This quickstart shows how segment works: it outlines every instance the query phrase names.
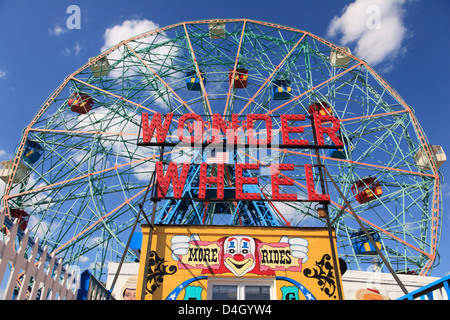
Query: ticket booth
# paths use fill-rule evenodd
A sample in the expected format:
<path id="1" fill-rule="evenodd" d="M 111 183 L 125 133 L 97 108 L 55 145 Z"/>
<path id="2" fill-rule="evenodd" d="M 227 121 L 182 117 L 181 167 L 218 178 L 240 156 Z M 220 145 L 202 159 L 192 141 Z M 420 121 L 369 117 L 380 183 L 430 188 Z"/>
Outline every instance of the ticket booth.
<path id="1" fill-rule="evenodd" d="M 150 227 L 143 225 L 142 229 L 143 237 L 136 296 L 136 300 L 302 300 L 339 300 L 338 287 L 342 285 L 335 277 L 335 270 L 340 273 L 338 264 L 334 270 L 327 228 L 266 227 L 242 226 L 212 226 L 156 225 L 153 230 L 150 249 L 148 245 Z"/>

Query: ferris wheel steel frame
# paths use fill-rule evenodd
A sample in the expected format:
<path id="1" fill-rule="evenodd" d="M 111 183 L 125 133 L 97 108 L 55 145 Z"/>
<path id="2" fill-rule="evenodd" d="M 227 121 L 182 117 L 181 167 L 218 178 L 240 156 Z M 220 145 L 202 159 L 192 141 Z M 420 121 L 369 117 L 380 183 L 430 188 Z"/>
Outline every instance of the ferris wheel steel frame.
<path id="1" fill-rule="evenodd" d="M 90 77 L 89 67 L 117 51 L 126 51 L 153 77 L 151 81 L 154 85 L 163 84 L 156 89 L 158 95 L 152 100 L 162 99 L 166 105 L 180 113 L 187 112 L 194 112 L 189 101 L 185 101 L 173 84 L 175 77 L 164 74 L 164 70 L 155 68 L 155 64 L 144 60 L 136 47 L 130 45 L 148 37 L 164 35 L 166 31 L 179 29 L 178 37 L 186 42 L 190 60 L 185 64 L 192 63 L 197 75 L 202 73 L 198 49 L 200 45 L 198 41 L 206 41 L 205 48 L 213 41 L 195 38 L 196 32 L 190 28 L 216 23 L 239 24 L 233 31 L 237 46 L 236 52 L 226 54 L 230 58 L 233 78 L 242 60 L 242 51 L 247 38 L 251 38 L 252 31 L 249 27 L 261 26 L 274 29 L 280 35 L 282 31 L 287 31 L 301 37 L 294 40 L 276 39 L 280 42 L 290 43 L 291 48 L 278 64 L 273 66 L 267 78 L 258 79 L 260 86 L 252 96 L 243 98 L 234 92 L 230 83 L 224 108 L 224 115 L 231 113 L 236 99 L 247 100 L 243 108 L 239 111 L 240 115 L 256 104 L 261 103 L 256 101 L 288 59 L 301 44 L 307 40 L 314 41 L 351 58 L 354 63 L 350 66 L 339 70 L 335 68 L 331 77 L 319 83 L 314 84 L 312 79 L 305 79 L 306 90 L 274 108 L 266 111 L 268 115 L 272 115 L 278 110 L 289 107 L 321 89 L 337 80 L 344 79 L 342 85 L 347 85 L 344 75 L 353 75 L 353 88 L 365 78 L 357 74 L 363 67 L 366 76 L 373 77 L 382 92 L 381 96 L 371 85 L 364 86 L 367 91 L 374 90 L 371 94 L 382 102 L 384 94 L 390 95 L 402 109 L 339 119 L 344 126 L 352 126 L 366 130 L 372 122 L 388 116 L 405 121 L 414 128 L 418 145 L 424 151 L 431 173 L 421 170 L 415 171 L 396 167 L 393 159 L 400 161 L 397 154 L 392 154 L 391 164 L 385 165 L 349 159 L 337 159 L 322 154 L 319 159 L 327 161 L 327 165 L 333 164 L 347 168 L 360 167 L 372 169 L 387 175 L 393 172 L 426 179 L 431 191 L 431 200 L 423 200 L 431 205 L 423 214 L 430 214 L 423 217 L 423 228 L 431 230 L 431 235 L 426 229 L 420 236 L 430 238 L 428 245 L 418 246 L 407 241 L 398 234 L 387 230 L 360 214 L 358 218 L 373 229 L 427 258 L 420 271 L 420 275 L 427 275 L 435 263 L 440 235 L 441 221 L 441 196 L 439 172 L 429 143 L 413 111 L 393 88 L 364 61 L 344 50 L 338 46 L 309 32 L 276 24 L 248 19 L 213 19 L 184 22 L 150 31 L 123 41 L 107 50 L 91 60 L 66 78 L 60 86 L 52 93 L 24 131 L 12 165 L 12 172 L 6 184 L 3 206 L 8 214 L 19 198 L 45 192 L 45 198 L 51 190 L 57 194 L 62 187 L 73 186 L 77 190 L 76 186 L 89 185 L 84 191 L 84 196 L 95 195 L 99 202 L 82 202 L 86 207 L 95 206 L 102 206 L 101 196 L 108 189 L 94 178 L 104 174 L 121 176 L 119 170 L 124 170 L 129 167 L 157 159 L 158 153 L 124 163 L 116 163 L 98 170 L 94 159 L 89 168 L 63 180 L 46 181 L 45 173 L 34 172 L 46 185 L 36 186 L 32 189 L 11 193 L 17 185 L 14 181 L 14 177 L 18 170 L 27 141 L 30 137 L 37 138 L 41 135 L 64 134 L 72 135 L 78 138 L 89 137 L 89 139 L 130 139 L 121 141 L 125 144 L 138 138 L 136 133 L 131 133 L 124 130 L 116 132 L 101 128 L 97 130 L 73 130 L 55 129 L 44 127 L 36 127 L 43 115 L 53 106 L 58 106 L 60 94 L 71 85 L 74 87 L 89 88 L 101 94 L 115 103 L 127 105 L 143 112 L 158 113 L 145 102 L 152 96 L 142 97 L 129 97 L 120 93 L 126 92 L 127 88 L 120 90 L 108 90 L 106 80 L 104 89 Z M 97 246 L 107 246 L 111 238 L 117 241 L 116 248 L 111 250 L 120 255 L 125 242 L 118 237 L 117 229 L 108 231 L 111 226 L 107 221 L 124 208 L 129 208 L 137 215 L 140 209 L 131 204 L 141 197 L 153 185 L 143 186 L 135 186 L 119 179 L 123 183 L 122 190 L 126 199 L 105 213 L 100 207 L 92 210 L 95 214 L 81 223 L 76 214 L 70 220 L 65 220 L 58 226 L 60 235 L 55 238 L 67 240 L 63 243 L 46 243 L 52 247 L 52 254 L 57 254 L 67 249 L 76 242 L 83 242 L 89 245 L 74 254 L 70 259 L 75 260 L 95 247 L 89 241 L 89 232 L 103 228 L 108 235 L 98 241 Z M 200 98 L 204 113 L 212 115 L 211 99 L 213 98 L 204 82 L 200 81 L 202 94 Z M 370 158 L 370 148 L 382 148 L 383 139 L 381 135 L 375 142 L 365 140 L 361 137 L 357 137 L 361 143 L 367 143 L 370 147 L 360 159 Z M 278 151 L 285 156 L 293 155 L 313 158 L 315 154 L 296 150 L 279 149 Z M 339 214 L 350 214 L 344 203 L 333 199 L 331 203 Z M 56 201 L 63 203 L 67 199 L 77 197 L 72 191 Z M 391 212 L 392 216 L 401 226 L 402 212 Z M 99 252 L 100 265 L 109 259 L 103 251 Z M 401 127 L 405 124 L 400 121 L 385 125 L 393 128 Z M 52 208 L 54 214 L 51 219 L 55 219 L 58 214 L 70 215 L 72 211 L 68 210 L 61 214 Z M 73 235 L 64 235 L 69 226 L 77 229 Z M 125 68 L 123 55 L 123 60 L 118 59 L 115 65 Z M 126 225 L 129 227 L 134 220 L 133 216 L 128 218 Z M 269 41 L 275 41 L 275 36 L 263 35 Z M 312 77 L 313 70 L 306 71 L 307 77 Z M 131 187 L 136 188 L 136 192 L 132 194 L 128 192 Z M 163 156 L 169 156 L 175 151 L 166 151 Z M 117 79 L 110 79 L 112 89 Z M 178 39 L 170 38 L 169 43 L 176 43 Z M 172 59 L 170 63 L 176 63 L 173 58 L 168 56 L 165 61 Z M 334 221 L 336 228 L 345 227 Z M 101 192 L 96 194 L 95 188 L 103 188 Z M 361 258 L 354 255 L 355 263 Z M 250 67 L 256 67 L 257 59 Z M 375 132 L 377 128 L 371 128 L 369 132 Z M 127 83 L 133 85 L 131 80 L 127 78 Z M 393 134 L 388 129 L 386 134 Z M 307 59 L 314 58 L 308 54 Z M 428 241 L 422 238 L 423 244 Z M 349 186 L 351 181 L 344 183 Z M 351 92 L 348 97 L 354 97 Z M 59 155 L 62 160 L 65 155 Z M 272 63 L 267 56 L 268 63 Z M 306 50 L 312 49 L 305 46 Z M 171 96 L 166 96 L 169 91 Z M 123 116 L 127 116 L 124 110 Z M 67 145 L 68 151 L 71 145 Z M 295 182 L 301 187 L 301 183 Z M 305 65 L 308 70 L 307 61 Z"/>

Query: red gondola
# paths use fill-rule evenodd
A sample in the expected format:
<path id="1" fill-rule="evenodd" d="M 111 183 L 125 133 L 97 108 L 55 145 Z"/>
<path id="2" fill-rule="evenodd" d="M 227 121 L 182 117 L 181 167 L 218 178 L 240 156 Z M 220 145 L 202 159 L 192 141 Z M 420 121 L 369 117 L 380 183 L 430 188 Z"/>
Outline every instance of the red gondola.
<path id="1" fill-rule="evenodd" d="M 234 88 L 246 88 L 248 83 L 248 70 L 246 69 L 236 69 L 236 71 L 233 79 L 233 69 L 229 69 L 229 78 L 230 84 L 233 80 L 233 84 Z"/>
<path id="2" fill-rule="evenodd" d="M 382 189 L 376 177 L 367 177 L 369 178 L 364 178 L 354 183 L 351 188 L 352 193 L 354 194 L 357 201 L 362 204 L 373 200 L 378 197 L 382 195 Z"/>
<path id="3" fill-rule="evenodd" d="M 308 111 L 311 116 L 315 111 L 319 112 L 319 114 L 324 115 L 332 115 L 332 110 L 330 106 L 327 103 L 323 102 L 317 102 L 310 105 Z"/>
<path id="4" fill-rule="evenodd" d="M 92 97 L 88 95 L 83 93 L 80 93 L 74 92 L 68 101 L 68 105 L 70 106 L 72 111 L 78 113 L 82 114 L 86 114 L 91 110 L 94 103 Z"/>
<path id="5" fill-rule="evenodd" d="M 21 209 L 12 209 L 10 212 L 12 220 L 17 219 L 18 219 L 19 223 L 19 228 L 23 231 L 25 231 L 27 227 L 28 221 L 28 213 Z"/>

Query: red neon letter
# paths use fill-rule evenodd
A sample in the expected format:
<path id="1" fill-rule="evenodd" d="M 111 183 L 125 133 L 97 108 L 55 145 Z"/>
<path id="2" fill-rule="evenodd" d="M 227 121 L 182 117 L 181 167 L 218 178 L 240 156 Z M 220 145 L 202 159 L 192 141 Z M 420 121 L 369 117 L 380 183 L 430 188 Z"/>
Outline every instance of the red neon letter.
<path id="1" fill-rule="evenodd" d="M 327 194 L 317 194 L 316 189 L 315 191 L 314 181 L 311 164 L 305 164 L 305 167 L 306 185 L 308 193 L 308 197 L 310 201 L 330 201 L 330 196 Z"/>
<path id="2" fill-rule="evenodd" d="M 331 115 L 325 114 L 321 114 L 315 110 L 313 114 L 314 119 L 314 123 L 317 140 L 317 146 L 325 146 L 324 141 L 323 134 L 326 133 L 337 147 L 343 147 L 343 144 L 336 134 L 339 130 L 340 126 L 340 121 L 335 117 Z M 328 122 L 331 121 L 332 127 L 323 127 L 322 124 L 324 122 Z"/>
<path id="3" fill-rule="evenodd" d="M 247 125 L 248 143 L 251 144 L 255 145 L 260 144 L 270 144 L 272 140 L 272 121 L 270 117 L 266 115 L 262 114 L 248 114 L 247 117 Z M 266 122 L 266 139 L 255 139 L 253 133 L 253 128 L 254 124 L 252 123 L 256 120 L 262 120 Z"/>
<path id="4" fill-rule="evenodd" d="M 220 130 L 225 135 L 226 135 L 228 143 L 233 144 L 237 143 L 237 137 L 235 133 L 238 127 L 238 116 L 235 114 L 232 115 L 231 123 L 230 121 L 224 121 L 220 114 L 213 114 L 213 120 L 212 127 L 213 133 L 211 142 L 221 142 L 224 140 L 219 136 Z"/>
<path id="5" fill-rule="evenodd" d="M 291 178 L 285 177 L 287 178 L 281 178 L 278 176 L 281 170 L 290 170 L 290 171 L 294 170 L 294 164 L 271 164 L 271 171 L 272 193 L 272 200 L 297 200 L 297 194 L 279 194 L 279 185 L 293 185 L 295 181 Z"/>
<path id="6" fill-rule="evenodd" d="M 259 164 L 252 164 L 238 163 L 235 165 L 236 173 L 236 199 L 241 200 L 257 200 L 261 198 L 261 193 L 243 193 L 243 184 L 258 184 L 258 177 L 243 177 L 242 174 L 244 169 L 251 170 L 259 170 Z"/>
<path id="7" fill-rule="evenodd" d="M 288 120 L 300 121 L 304 121 L 305 119 L 305 115 L 294 115 L 282 114 L 281 116 L 280 114 L 281 121 L 281 125 L 283 144 L 290 147 L 295 146 L 301 146 L 308 145 L 309 141 L 307 140 L 301 139 L 290 139 L 289 137 L 289 133 L 301 133 L 305 132 L 303 127 L 292 127 L 288 126 Z"/>
<path id="8" fill-rule="evenodd" d="M 177 131 L 179 139 L 182 142 L 191 142 L 189 143 L 200 142 L 200 144 L 203 140 L 203 131 L 204 133 L 203 119 L 198 115 L 194 113 L 188 113 L 180 117 L 178 125 L 178 131 Z M 184 135 L 184 126 L 185 122 L 190 119 L 194 119 L 195 121 L 194 131 L 195 135 L 189 137 Z"/>
<path id="9" fill-rule="evenodd" d="M 217 199 L 224 199 L 224 164 L 217 164 L 217 177 L 207 177 L 207 169 L 208 163 L 201 163 L 200 173 L 199 180 L 199 198 L 205 199 L 206 195 L 206 190 L 207 184 L 217 184 Z"/>
<path id="10" fill-rule="evenodd" d="M 150 125 L 149 126 L 148 113 L 142 113 L 142 118 L 143 140 L 144 143 L 148 143 L 150 142 L 156 128 L 157 143 L 164 143 L 174 113 L 167 113 L 165 121 L 163 126 L 162 124 L 161 113 L 155 113 L 152 118 Z"/>
<path id="11" fill-rule="evenodd" d="M 181 198 L 189 169 L 190 163 L 183 163 L 182 167 L 182 171 L 179 178 L 178 175 L 178 168 L 176 162 L 170 162 L 168 169 L 166 174 L 164 176 L 163 167 L 163 163 L 157 160 L 156 165 L 157 181 L 157 185 L 158 197 L 163 198 L 166 196 L 170 183 L 172 181 L 173 189 L 173 193 L 175 198 Z"/>

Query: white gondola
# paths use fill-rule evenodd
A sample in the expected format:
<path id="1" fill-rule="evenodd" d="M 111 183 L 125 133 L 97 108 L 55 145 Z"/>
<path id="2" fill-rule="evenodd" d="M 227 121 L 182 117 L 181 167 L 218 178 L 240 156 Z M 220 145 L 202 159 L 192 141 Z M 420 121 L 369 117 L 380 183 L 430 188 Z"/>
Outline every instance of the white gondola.
<path id="1" fill-rule="evenodd" d="M 7 183 L 11 174 L 12 174 L 13 168 L 13 161 L 15 160 L 6 160 L 8 161 L 4 161 L 0 162 L 1 165 L 0 170 L 0 179 Z M 14 177 L 13 183 L 18 183 L 23 180 L 26 176 L 28 172 L 27 167 L 21 162 L 20 162 L 16 173 Z"/>
<path id="2" fill-rule="evenodd" d="M 438 169 L 447 161 L 446 155 L 442 147 L 437 145 L 433 146 L 430 146 L 436 165 Z M 430 165 L 428 161 L 428 159 L 422 147 L 416 154 L 414 157 L 415 163 L 420 167 L 422 167 L 426 169 L 430 169 Z"/>
<path id="3" fill-rule="evenodd" d="M 102 57 L 96 62 L 90 65 L 90 69 L 94 77 L 99 77 L 104 76 L 108 74 L 110 70 L 110 65 L 107 58 L 106 57 Z M 96 58 L 92 57 L 88 59 L 90 61 Z"/>
<path id="4" fill-rule="evenodd" d="M 330 63 L 331 63 L 333 67 L 345 67 L 349 64 L 352 59 L 349 55 L 347 55 L 351 54 L 351 50 L 347 47 L 342 47 L 341 49 L 347 52 L 347 54 L 341 52 L 336 50 L 332 50 L 330 54 Z"/>
<path id="5" fill-rule="evenodd" d="M 221 39 L 225 38 L 225 23 L 210 23 L 209 26 L 209 30 L 210 38 L 213 39 Z"/>

